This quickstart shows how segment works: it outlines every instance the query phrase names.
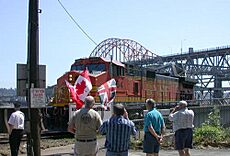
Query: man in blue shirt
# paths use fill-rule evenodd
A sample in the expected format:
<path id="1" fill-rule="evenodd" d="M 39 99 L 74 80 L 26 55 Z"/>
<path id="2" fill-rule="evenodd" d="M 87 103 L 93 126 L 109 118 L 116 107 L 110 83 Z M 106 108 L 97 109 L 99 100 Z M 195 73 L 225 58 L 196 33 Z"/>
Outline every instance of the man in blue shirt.
<path id="1" fill-rule="evenodd" d="M 135 136 L 137 132 L 135 126 L 133 122 L 128 119 L 128 114 L 125 109 L 125 107 L 121 104 L 115 104 L 113 107 L 113 112 L 114 112 L 111 118 L 104 122 L 100 128 L 99 127 L 99 131 L 102 135 L 106 135 L 105 147 L 107 148 L 106 156 L 128 156 L 128 152 L 130 139 L 130 135 L 134 135 Z"/>
<path id="2" fill-rule="evenodd" d="M 162 141 L 163 135 L 165 128 L 165 124 L 163 118 L 161 114 L 155 107 L 155 101 L 152 99 L 147 99 L 146 102 L 146 106 L 148 111 L 144 118 L 144 130 L 145 134 L 144 135 L 143 148 L 143 152 L 146 153 L 146 156 L 157 156 L 159 155 L 160 143 Z"/>

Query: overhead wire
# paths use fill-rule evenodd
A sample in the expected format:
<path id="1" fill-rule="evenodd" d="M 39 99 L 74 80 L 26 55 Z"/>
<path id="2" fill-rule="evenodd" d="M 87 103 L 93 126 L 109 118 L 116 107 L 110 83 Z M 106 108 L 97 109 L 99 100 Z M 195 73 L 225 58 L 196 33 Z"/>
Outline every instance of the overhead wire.
<path id="1" fill-rule="evenodd" d="M 61 0 L 58 0 L 58 1 L 61 6 L 65 11 L 67 14 L 76 25 L 86 36 L 86 37 L 96 45 L 98 45 L 84 30 L 77 22 L 73 17 L 68 11 L 65 7 L 60 1 Z"/>

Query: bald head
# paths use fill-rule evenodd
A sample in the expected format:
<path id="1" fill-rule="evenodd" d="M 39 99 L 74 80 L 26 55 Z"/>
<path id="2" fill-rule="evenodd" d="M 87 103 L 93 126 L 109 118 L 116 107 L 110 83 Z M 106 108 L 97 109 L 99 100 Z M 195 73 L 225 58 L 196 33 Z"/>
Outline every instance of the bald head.
<path id="1" fill-rule="evenodd" d="M 85 99 L 85 107 L 88 108 L 92 108 L 95 103 L 94 97 L 90 96 L 87 96 Z"/>
<path id="2" fill-rule="evenodd" d="M 181 101 L 180 101 L 178 105 L 181 107 L 187 107 L 187 102 L 183 100 Z"/>

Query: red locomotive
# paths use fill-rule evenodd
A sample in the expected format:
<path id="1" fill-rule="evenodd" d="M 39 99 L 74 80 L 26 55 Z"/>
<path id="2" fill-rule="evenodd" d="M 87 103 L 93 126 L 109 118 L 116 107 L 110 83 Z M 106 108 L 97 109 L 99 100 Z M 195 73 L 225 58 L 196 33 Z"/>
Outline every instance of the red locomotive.
<path id="1" fill-rule="evenodd" d="M 172 103 L 181 100 L 193 100 L 193 89 L 195 82 L 186 80 L 184 77 L 175 77 L 158 74 L 151 70 L 140 66 L 136 67 L 133 65 L 116 61 L 112 61 L 101 57 L 89 57 L 75 60 L 71 67 L 71 71 L 67 72 L 57 80 L 57 84 L 55 90 L 55 94 L 54 98 L 51 103 L 51 105 L 61 107 L 68 105 L 72 101 L 69 97 L 69 92 L 67 86 L 66 88 L 65 79 L 73 85 L 81 72 L 87 67 L 89 74 L 90 79 L 93 87 L 90 94 L 95 97 L 97 103 L 99 103 L 99 97 L 97 93 L 97 88 L 107 81 L 113 78 L 116 80 L 117 86 L 116 98 L 115 98 L 114 102 L 125 103 L 125 104 L 144 103 L 147 98 L 152 98 L 158 103 Z"/>
<path id="2" fill-rule="evenodd" d="M 194 81 L 189 81 L 182 77 L 174 77 L 156 73 L 152 70 L 145 67 L 140 66 L 136 66 L 132 64 L 124 63 L 99 57 L 90 57 L 86 58 L 76 59 L 75 62 L 71 65 L 71 69 L 63 75 L 57 80 L 57 84 L 54 90 L 54 97 L 50 103 L 51 106 L 56 106 L 51 109 L 50 117 L 54 120 L 50 122 L 58 127 L 55 123 L 59 124 L 61 123 L 65 123 L 64 129 L 66 128 L 69 116 L 69 110 L 68 112 L 69 104 L 72 102 L 69 91 L 66 85 L 65 80 L 73 85 L 82 71 L 87 68 L 89 72 L 89 76 L 92 84 L 92 89 L 89 94 L 95 97 L 96 103 L 100 103 L 99 97 L 96 89 L 113 77 L 116 81 L 117 88 L 116 92 L 116 96 L 113 103 L 123 103 L 127 109 L 134 110 L 134 112 L 142 112 L 145 101 L 148 98 L 153 98 L 156 102 L 162 106 L 167 106 L 171 103 L 175 103 L 180 100 L 193 100 L 193 88 L 195 84 Z"/>

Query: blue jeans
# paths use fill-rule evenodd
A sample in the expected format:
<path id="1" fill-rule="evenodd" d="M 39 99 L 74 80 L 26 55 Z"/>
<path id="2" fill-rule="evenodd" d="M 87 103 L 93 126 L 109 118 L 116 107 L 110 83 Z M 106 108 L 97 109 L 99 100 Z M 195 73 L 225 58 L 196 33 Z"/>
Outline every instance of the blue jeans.
<path id="1" fill-rule="evenodd" d="M 111 152 L 107 150 L 106 155 L 107 156 L 128 156 L 128 151 L 124 152 Z"/>

